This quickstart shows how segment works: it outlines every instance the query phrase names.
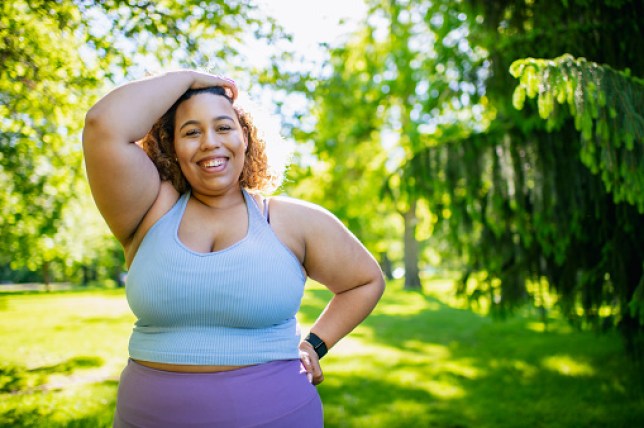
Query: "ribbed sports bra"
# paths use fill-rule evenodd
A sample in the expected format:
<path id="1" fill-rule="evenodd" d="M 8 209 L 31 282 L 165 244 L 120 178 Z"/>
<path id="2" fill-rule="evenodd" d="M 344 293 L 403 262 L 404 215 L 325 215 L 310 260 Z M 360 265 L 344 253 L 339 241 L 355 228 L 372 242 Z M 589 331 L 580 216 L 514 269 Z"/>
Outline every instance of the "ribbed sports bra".
<path id="1" fill-rule="evenodd" d="M 248 215 L 248 229 L 245 237 L 231 246 L 219 251 L 202 253 L 191 250 L 180 241 L 177 233 L 191 193 L 183 194 L 174 206 L 150 228 L 140 245 L 129 270 L 126 282 L 126 292 L 129 305 L 137 319 L 129 343 L 129 354 L 132 359 L 174 364 L 213 365 L 246 365 L 278 360 L 298 358 L 299 330 L 295 316 L 300 306 L 306 279 L 298 259 L 276 236 L 251 196 L 243 189 Z"/>

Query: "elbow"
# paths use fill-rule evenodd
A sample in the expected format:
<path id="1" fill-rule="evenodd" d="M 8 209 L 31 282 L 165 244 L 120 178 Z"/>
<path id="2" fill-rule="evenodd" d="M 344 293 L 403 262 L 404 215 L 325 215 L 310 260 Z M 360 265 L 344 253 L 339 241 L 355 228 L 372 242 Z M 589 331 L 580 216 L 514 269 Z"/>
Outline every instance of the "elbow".
<path id="1" fill-rule="evenodd" d="M 104 115 L 101 114 L 100 109 L 99 110 L 96 105 L 86 113 L 82 135 L 82 140 L 83 148 L 86 149 L 88 144 L 98 139 L 98 135 L 103 135 L 107 127 L 105 121 Z"/>
<path id="2" fill-rule="evenodd" d="M 377 296 L 377 300 L 381 300 L 380 299 L 384 293 L 386 285 L 386 280 L 385 282 L 384 276 L 380 270 L 375 281 L 374 292 Z"/>
<path id="3" fill-rule="evenodd" d="M 381 298 L 384 293 L 386 285 L 386 282 L 383 275 L 379 267 L 374 272 L 371 280 L 365 283 L 365 290 L 368 294 L 369 300 L 373 301 L 374 307 Z"/>
<path id="4" fill-rule="evenodd" d="M 85 114 L 84 129 L 89 129 L 96 128 L 100 126 L 101 120 L 101 116 L 98 110 L 96 104 Z"/>
<path id="5" fill-rule="evenodd" d="M 92 136 L 93 132 L 96 128 L 95 118 L 91 118 L 88 113 L 85 118 L 84 126 L 82 132 L 82 142 L 83 150 L 86 150 L 88 146 L 90 140 L 92 140 L 91 136 Z"/>

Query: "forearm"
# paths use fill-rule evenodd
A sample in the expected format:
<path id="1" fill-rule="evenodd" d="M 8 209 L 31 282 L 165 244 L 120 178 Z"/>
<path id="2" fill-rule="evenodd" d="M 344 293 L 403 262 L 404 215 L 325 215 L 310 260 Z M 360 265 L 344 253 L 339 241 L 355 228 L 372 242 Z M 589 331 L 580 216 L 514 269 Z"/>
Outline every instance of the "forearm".
<path id="1" fill-rule="evenodd" d="M 127 83 L 113 90 L 96 103 L 87 114 L 87 126 L 99 126 L 113 133 L 117 133 L 121 139 L 127 142 L 132 142 L 143 138 L 153 125 L 172 105 L 180 96 L 194 84 L 196 73 L 188 70 L 183 71 L 170 72 L 157 76 Z"/>
<path id="2" fill-rule="evenodd" d="M 368 283 L 334 295 L 330 302 L 311 328 L 311 332 L 322 338 L 329 349 L 361 323 L 372 311 L 381 297 L 384 290 L 384 281 L 382 277 L 377 277 Z"/>

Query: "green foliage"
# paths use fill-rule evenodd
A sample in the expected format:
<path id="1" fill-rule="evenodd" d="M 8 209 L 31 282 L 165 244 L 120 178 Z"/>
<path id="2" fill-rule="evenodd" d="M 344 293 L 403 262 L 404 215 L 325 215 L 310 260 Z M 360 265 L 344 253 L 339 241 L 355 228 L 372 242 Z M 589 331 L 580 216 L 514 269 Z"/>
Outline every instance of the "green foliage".
<path id="1" fill-rule="evenodd" d="M 305 76 L 285 75 L 281 83 L 311 96 L 315 121 L 303 132 L 293 132 L 298 141 L 310 141 L 320 169 L 306 169 L 307 188 L 301 195 L 313 194 L 350 224 L 361 224 L 360 236 L 379 240 L 379 248 L 401 248 L 387 232 L 402 235 L 401 219 L 378 230 L 364 208 L 371 207 L 371 218 L 392 220 L 415 204 L 420 207 L 416 237 L 424 239 L 425 257 L 441 265 L 464 268 L 459 290 L 474 300 L 485 296 L 492 312 L 504 316 L 527 301 L 542 302 L 544 291 L 554 292 L 557 304 L 574 325 L 605 329 L 620 326 L 632 351 L 644 349 L 641 319 L 644 248 L 644 216 L 637 210 L 642 199 L 641 80 L 613 70 L 628 70 L 641 78 L 644 67 L 637 1 L 549 0 L 534 2 L 506 1 L 374 1 L 369 2 L 369 14 L 359 31 L 344 45 L 332 49 L 320 82 L 311 81 L 314 71 Z M 551 61 L 520 59 L 536 57 L 559 58 Z M 513 62 L 517 78 L 508 73 Z M 525 100 L 537 97 L 536 105 Z"/>
<path id="2" fill-rule="evenodd" d="M 242 34 L 247 31 L 269 41 L 281 36 L 273 21 L 262 17 L 256 7 L 247 0 L 207 2 L 193 0 L 149 2 L 70 0 L 18 0 L 1 3 L 0 8 L 0 139 L 0 250 L 0 266 L 15 269 L 42 270 L 43 280 L 79 277 L 79 269 L 108 272 L 111 277 L 121 268 L 122 258 L 114 257 L 115 243 L 91 202 L 83 171 L 80 138 L 85 113 L 105 87 L 131 73 L 136 77 L 161 65 L 221 68 L 225 65 L 234 66 Z M 105 262 L 110 266 L 95 266 Z"/>
<path id="3" fill-rule="evenodd" d="M 409 155 L 431 143 L 425 134 L 427 129 L 462 120 L 473 127 L 485 123 L 486 119 L 474 114 L 473 106 L 481 96 L 474 84 L 459 85 L 459 81 L 472 74 L 473 65 L 481 56 L 464 43 L 453 49 L 457 41 L 454 35 L 465 30 L 459 7 L 448 7 L 443 2 L 421 3 L 371 1 L 369 15 L 359 30 L 348 39 L 347 44 L 330 48 L 328 60 L 319 75 L 312 71 L 296 80 L 292 74 L 272 77 L 274 83 L 305 93 L 311 101 L 314 124 L 301 123 L 303 130 L 293 130 L 294 138 L 311 144 L 318 169 L 305 171 L 294 180 L 300 184 L 289 186 L 289 191 L 308 199 L 312 196 L 335 212 L 376 253 L 389 253 L 400 260 L 404 225 L 408 238 L 407 244 L 426 238 L 430 232 L 422 226 L 431 222 L 422 217 L 417 234 L 412 230 L 418 221 L 414 216 L 414 206 L 421 212 L 424 208 L 411 188 L 411 176 L 406 176 L 404 180 L 387 180 Z M 414 278 L 413 270 L 420 258 L 412 251 L 405 253 L 408 278 Z M 442 38 L 453 38 L 452 43 L 440 43 Z"/>
<path id="4" fill-rule="evenodd" d="M 581 58 L 577 60 L 568 54 L 551 60 L 530 58 L 515 61 L 510 68 L 510 73 L 520 81 L 514 92 L 513 105 L 519 110 L 523 108 L 526 95 L 530 98 L 537 98 L 539 116 L 547 122 L 547 130 L 560 129 L 567 117 L 566 112 L 556 106 L 565 104 L 574 119 L 575 128 L 581 133 L 581 160 L 595 174 L 600 174 L 607 190 L 613 194 L 616 203 L 625 201 L 636 206 L 640 213 L 644 213 L 644 116 L 641 111 L 644 104 L 644 81 L 631 76 L 627 73 L 615 71 L 611 67 L 599 65 Z"/>
<path id="5" fill-rule="evenodd" d="M 25 266 L 32 271 L 55 259 L 61 250 L 56 244 L 55 239 L 67 201 L 74 198 L 82 176 L 80 146 L 76 139 L 81 127 L 84 108 L 88 106 L 88 93 L 95 88 L 94 69 L 84 63 L 78 54 L 81 44 L 73 32 L 60 26 L 68 19 L 78 19 L 78 14 L 70 5 L 62 6 L 50 15 L 29 8 L 26 2 L 3 2 L 0 18 L 0 55 L 3 59 L 3 66 L 0 70 L 0 117 L 0 181 L 4 190 L 0 195 L 0 247 L 4 264 L 9 260 L 14 268 Z"/>
<path id="6" fill-rule="evenodd" d="M 453 139 L 436 138 L 438 142 L 409 156 L 398 176 L 415 175 L 414 187 L 426 195 L 431 213 L 436 213 L 435 242 L 445 240 L 458 249 L 467 269 L 459 290 L 474 300 L 485 295 L 492 303 L 490 310 L 504 315 L 525 301 L 542 301 L 543 289 L 556 292 L 558 305 L 574 325 L 606 329 L 616 325 L 624 332 L 629 350 L 641 355 L 644 334 L 640 316 L 641 298 L 636 288 L 643 278 L 644 248 L 642 242 L 644 218 L 634 205 L 616 201 L 640 200 L 641 177 L 641 81 L 614 71 L 609 67 L 633 70 L 633 74 L 640 76 L 644 65 L 636 52 L 642 48 L 635 1 L 610 3 L 591 1 L 569 1 L 567 6 L 558 1 L 519 3 L 508 1 L 466 2 L 471 43 L 489 54 L 485 88 L 486 110 L 497 117 L 489 126 Z M 601 67 L 566 56 L 557 59 L 562 67 L 553 67 L 554 62 L 528 59 L 516 62 L 517 58 L 556 57 L 564 52 L 610 65 Z M 507 71 L 512 65 L 520 87 Z M 536 107 L 524 101 L 539 96 Z M 567 105 L 576 121 L 561 108 Z M 625 96 L 628 102 L 618 105 Z"/>

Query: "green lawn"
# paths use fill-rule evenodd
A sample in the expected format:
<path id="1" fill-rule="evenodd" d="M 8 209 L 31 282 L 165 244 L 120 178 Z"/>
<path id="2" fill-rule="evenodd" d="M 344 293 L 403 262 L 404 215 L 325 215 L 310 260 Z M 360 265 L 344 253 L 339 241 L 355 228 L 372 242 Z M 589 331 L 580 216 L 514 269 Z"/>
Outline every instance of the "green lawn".
<path id="1" fill-rule="evenodd" d="M 326 427 L 644 427 L 644 367 L 636 365 L 623 355 L 620 339 L 616 334 L 597 335 L 573 330 L 560 320 L 551 318 L 547 333 L 529 310 L 506 321 L 497 321 L 454 306 L 445 280 L 425 282 L 426 295 L 399 291 L 400 284 L 390 284 L 381 304 L 367 321 L 331 351 L 324 361 L 325 381 L 319 388 L 325 405 Z M 118 378 L 127 357 L 127 341 L 133 320 L 121 290 L 62 292 L 43 294 L 0 294 L 0 426 L 75 427 L 110 427 Z M 328 292 L 312 284 L 305 296 L 300 317 L 304 328 L 314 320 L 328 298 Z"/>

